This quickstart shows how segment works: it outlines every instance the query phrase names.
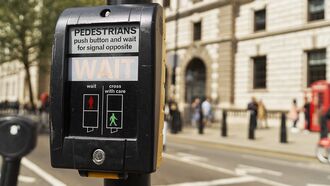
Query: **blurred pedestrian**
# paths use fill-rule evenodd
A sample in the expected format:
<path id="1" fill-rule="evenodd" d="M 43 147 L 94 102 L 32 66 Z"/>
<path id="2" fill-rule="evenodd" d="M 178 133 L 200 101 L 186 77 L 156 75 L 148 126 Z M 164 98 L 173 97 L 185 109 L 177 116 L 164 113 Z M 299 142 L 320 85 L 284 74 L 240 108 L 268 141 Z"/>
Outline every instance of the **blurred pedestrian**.
<path id="1" fill-rule="evenodd" d="M 291 108 L 289 112 L 289 119 L 291 119 L 293 124 L 292 125 L 291 132 L 295 133 L 299 131 L 298 127 L 297 129 L 297 125 L 299 118 L 299 110 L 298 108 L 296 99 L 293 99 Z"/>
<path id="2" fill-rule="evenodd" d="M 20 104 L 18 100 L 17 99 L 14 103 L 14 109 L 16 114 L 18 115 L 19 113 Z"/>
<path id="3" fill-rule="evenodd" d="M 211 123 L 212 115 L 212 109 L 211 105 L 210 100 L 211 99 L 207 98 L 202 102 L 201 109 L 202 107 L 203 121 L 204 126 L 206 126 Z"/>
<path id="4" fill-rule="evenodd" d="M 265 106 L 262 100 L 260 100 L 257 105 L 258 107 L 257 115 L 258 119 L 258 123 L 256 124 L 260 127 L 258 128 L 268 128 L 267 117 L 267 111 Z"/>
<path id="5" fill-rule="evenodd" d="M 249 102 L 247 108 L 247 109 L 249 112 L 250 117 L 249 120 L 249 125 L 248 138 L 251 139 L 255 139 L 254 132 L 255 128 L 256 130 L 257 123 L 258 107 L 258 103 L 257 105 L 256 99 L 257 98 L 253 97 L 252 96 L 250 104 Z"/>
<path id="6" fill-rule="evenodd" d="M 203 134 L 204 132 L 204 127 L 203 116 L 201 102 L 200 98 L 195 98 L 195 99 L 192 105 L 193 109 L 193 119 L 197 126 L 198 132 L 199 134 Z"/>
<path id="7" fill-rule="evenodd" d="M 248 110 L 250 114 L 250 123 L 252 123 L 254 129 L 256 128 L 257 124 L 258 107 L 258 105 L 255 97 L 253 97 L 252 96 L 251 101 L 252 102 L 248 103 L 247 111 Z"/>
<path id="8" fill-rule="evenodd" d="M 165 103 L 164 112 L 164 119 L 167 123 L 170 122 L 171 119 L 170 116 L 171 118 L 170 113 L 169 103 L 167 102 Z"/>
<path id="9" fill-rule="evenodd" d="M 304 97 L 304 104 L 303 108 L 305 119 L 305 130 L 306 132 L 310 132 L 311 128 L 310 121 L 310 105 L 311 105 L 308 99 L 308 97 Z"/>
<path id="10" fill-rule="evenodd" d="M 176 101 L 174 99 L 170 99 L 169 104 L 169 111 L 171 118 L 170 126 L 171 128 L 171 133 L 174 134 L 178 133 L 182 127 L 181 119 L 181 115 L 178 109 L 178 105 Z"/>
<path id="11" fill-rule="evenodd" d="M 41 100 L 37 100 L 36 103 L 36 109 L 37 113 L 39 116 L 40 117 L 41 117 L 43 106 L 42 108 L 42 104 Z"/>
<path id="12" fill-rule="evenodd" d="M 165 116 L 164 121 L 163 136 L 163 150 L 165 153 L 166 149 L 166 145 L 167 133 L 168 124 L 170 119 L 169 108 L 168 104 L 166 102 L 164 112 Z"/>
<path id="13" fill-rule="evenodd" d="M 200 100 L 199 98 L 195 98 L 193 101 L 191 106 L 192 110 L 191 120 L 192 124 L 193 127 L 197 127 L 198 125 L 198 121 L 199 121 L 201 116 L 200 115 L 200 108 L 201 110 L 200 104 Z"/>
<path id="14" fill-rule="evenodd" d="M 49 108 L 50 106 L 49 97 L 48 93 L 42 93 L 40 97 L 40 101 L 41 105 L 40 110 L 40 114 L 41 130 L 47 131 L 46 130 L 48 129 L 49 117 Z"/>
<path id="15" fill-rule="evenodd" d="M 9 111 L 9 102 L 10 101 L 6 100 L 4 102 L 4 108 L 6 113 L 10 112 Z"/>

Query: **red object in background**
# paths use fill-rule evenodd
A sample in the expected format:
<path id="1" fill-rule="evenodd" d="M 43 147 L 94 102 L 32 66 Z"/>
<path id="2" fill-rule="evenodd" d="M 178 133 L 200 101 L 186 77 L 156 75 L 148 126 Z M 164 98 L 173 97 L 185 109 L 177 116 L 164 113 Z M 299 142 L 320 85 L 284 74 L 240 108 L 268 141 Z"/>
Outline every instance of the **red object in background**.
<path id="1" fill-rule="evenodd" d="M 324 115 L 328 110 L 330 106 L 330 84 L 326 81 L 323 80 L 315 82 L 311 85 L 312 95 L 312 96 L 310 108 L 310 114 L 311 130 L 314 131 L 320 131 L 320 122 L 319 122 L 321 114 Z M 328 130 L 330 130 L 330 123 L 328 120 L 327 124 L 328 126 Z"/>
<path id="2" fill-rule="evenodd" d="M 45 92 L 40 95 L 40 99 L 42 103 L 42 105 L 47 104 L 45 103 L 49 100 L 48 99 L 49 96 L 47 92 Z"/>

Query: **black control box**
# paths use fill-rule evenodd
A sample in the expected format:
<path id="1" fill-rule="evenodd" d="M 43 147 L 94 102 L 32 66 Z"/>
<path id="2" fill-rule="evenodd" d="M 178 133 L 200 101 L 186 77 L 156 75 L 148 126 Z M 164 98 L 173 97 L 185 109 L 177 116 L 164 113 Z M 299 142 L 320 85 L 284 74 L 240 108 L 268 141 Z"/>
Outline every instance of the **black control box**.
<path id="1" fill-rule="evenodd" d="M 56 27 L 53 49 L 53 57 L 51 69 L 51 87 L 50 100 L 51 104 L 50 123 L 51 161 L 54 168 L 69 168 L 87 172 L 144 173 L 154 172 L 161 159 L 164 93 L 164 70 L 165 66 L 164 55 L 164 20 L 162 7 L 157 4 L 141 4 L 139 5 L 121 5 L 66 9 L 59 18 Z"/>

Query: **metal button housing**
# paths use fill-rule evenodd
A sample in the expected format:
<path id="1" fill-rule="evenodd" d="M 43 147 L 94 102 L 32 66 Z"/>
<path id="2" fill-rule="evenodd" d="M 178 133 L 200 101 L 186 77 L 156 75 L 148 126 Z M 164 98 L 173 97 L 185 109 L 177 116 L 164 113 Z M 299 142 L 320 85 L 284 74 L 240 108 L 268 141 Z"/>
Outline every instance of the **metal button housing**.
<path id="1" fill-rule="evenodd" d="M 93 159 L 92 157 L 93 162 L 97 165 L 99 165 L 103 164 L 103 163 L 105 159 L 105 152 L 101 149 L 96 149 L 93 153 Z"/>

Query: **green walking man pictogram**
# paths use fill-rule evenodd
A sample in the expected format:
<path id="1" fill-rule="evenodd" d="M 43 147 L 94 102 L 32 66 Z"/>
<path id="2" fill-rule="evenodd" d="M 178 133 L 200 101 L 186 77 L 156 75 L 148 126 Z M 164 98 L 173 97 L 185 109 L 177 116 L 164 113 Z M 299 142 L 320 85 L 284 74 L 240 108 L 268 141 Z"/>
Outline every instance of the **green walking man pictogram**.
<path id="1" fill-rule="evenodd" d="M 115 115 L 113 112 L 110 118 L 110 127 L 113 126 L 117 126 L 116 121 L 117 120 L 118 120 Z"/>

